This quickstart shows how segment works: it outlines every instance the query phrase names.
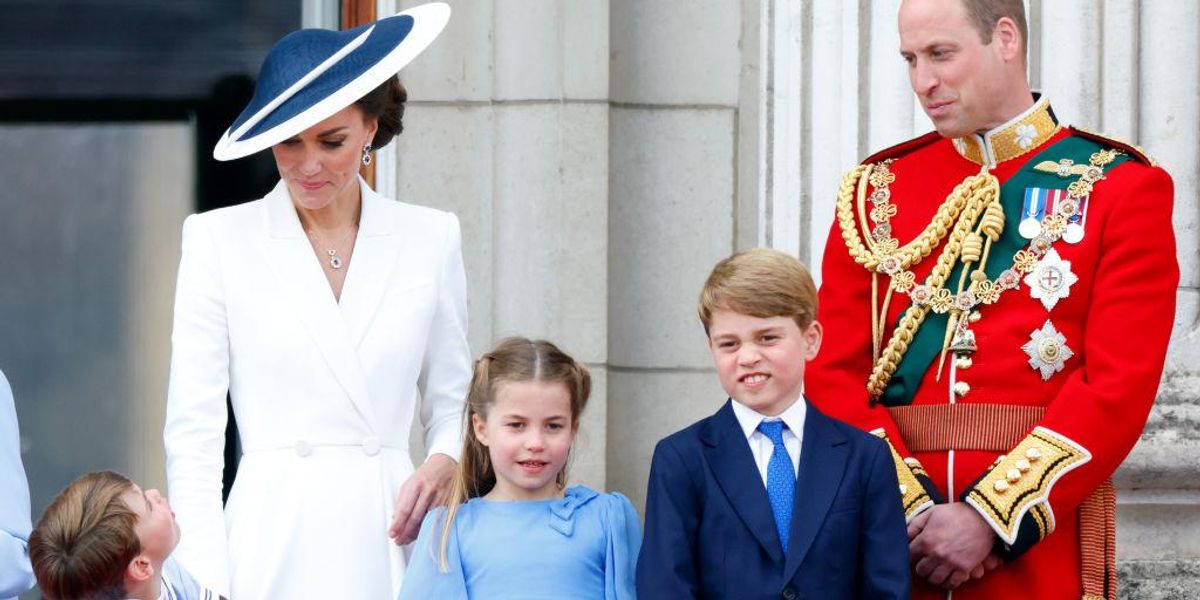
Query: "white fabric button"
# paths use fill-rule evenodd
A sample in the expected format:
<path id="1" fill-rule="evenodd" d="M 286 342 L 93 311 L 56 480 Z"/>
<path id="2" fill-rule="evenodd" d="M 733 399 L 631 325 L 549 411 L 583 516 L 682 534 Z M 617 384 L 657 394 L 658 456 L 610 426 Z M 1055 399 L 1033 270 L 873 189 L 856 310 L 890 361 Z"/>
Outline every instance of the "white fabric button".
<path id="1" fill-rule="evenodd" d="M 308 457 L 312 452 L 312 448 L 310 444 L 303 440 L 301 440 L 296 442 L 294 448 L 297 455 L 301 457 Z"/>
<path id="2" fill-rule="evenodd" d="M 367 436 L 362 441 L 362 450 L 365 455 L 370 456 L 374 456 L 379 453 L 381 446 L 379 438 L 375 436 Z"/>

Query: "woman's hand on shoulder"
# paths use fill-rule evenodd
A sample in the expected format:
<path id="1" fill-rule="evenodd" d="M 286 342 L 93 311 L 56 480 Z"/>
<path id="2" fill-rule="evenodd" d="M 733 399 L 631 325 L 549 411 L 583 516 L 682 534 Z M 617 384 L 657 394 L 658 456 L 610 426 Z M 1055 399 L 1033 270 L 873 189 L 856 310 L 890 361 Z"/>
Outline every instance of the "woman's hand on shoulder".
<path id="1" fill-rule="evenodd" d="M 457 464 L 453 459 L 444 454 L 437 453 L 430 456 L 401 487 L 395 504 L 392 521 L 387 534 L 397 545 L 412 543 L 418 536 L 423 519 L 430 508 L 442 504 L 448 492 Z"/>

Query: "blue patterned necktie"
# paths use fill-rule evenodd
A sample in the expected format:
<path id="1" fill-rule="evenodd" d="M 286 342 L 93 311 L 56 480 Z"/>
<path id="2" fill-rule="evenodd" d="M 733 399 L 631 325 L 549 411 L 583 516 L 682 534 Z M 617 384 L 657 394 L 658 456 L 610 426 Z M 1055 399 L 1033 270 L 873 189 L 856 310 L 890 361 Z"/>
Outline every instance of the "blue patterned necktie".
<path id="1" fill-rule="evenodd" d="M 782 432 L 786 425 L 781 421 L 761 421 L 757 428 L 763 434 L 773 443 L 773 451 L 767 467 L 767 481 L 766 486 L 781 544 L 785 554 L 788 548 L 788 541 L 793 508 L 796 478 L 795 469 L 783 441 Z"/>

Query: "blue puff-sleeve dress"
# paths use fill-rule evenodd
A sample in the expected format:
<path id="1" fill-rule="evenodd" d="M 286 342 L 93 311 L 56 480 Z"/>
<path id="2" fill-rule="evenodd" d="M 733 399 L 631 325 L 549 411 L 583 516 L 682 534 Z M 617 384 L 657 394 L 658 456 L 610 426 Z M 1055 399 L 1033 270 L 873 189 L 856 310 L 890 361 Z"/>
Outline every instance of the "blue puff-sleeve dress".
<path id="1" fill-rule="evenodd" d="M 438 556 L 446 511 L 443 507 L 428 513 L 415 543 L 399 596 L 399 600 L 455 599 L 586 600 L 622 600 L 635 598 L 634 571 L 641 540 L 639 520 L 628 498 L 618 493 L 599 493 L 582 485 L 568 488 L 561 499 L 504 502 L 475 498 L 459 507 L 447 546 L 448 573 L 440 572 Z"/>

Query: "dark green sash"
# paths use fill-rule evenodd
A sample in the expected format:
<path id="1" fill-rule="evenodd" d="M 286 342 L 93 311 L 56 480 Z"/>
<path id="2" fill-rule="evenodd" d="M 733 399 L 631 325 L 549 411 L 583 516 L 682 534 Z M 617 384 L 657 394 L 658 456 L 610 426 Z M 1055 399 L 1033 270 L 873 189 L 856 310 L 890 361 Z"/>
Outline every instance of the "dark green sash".
<path id="1" fill-rule="evenodd" d="M 1006 226 L 1001 236 L 992 246 L 984 272 L 993 280 L 1003 271 L 1012 266 L 1012 256 L 1029 242 L 1018 233 L 1026 188 L 1066 189 L 1069 184 L 1079 179 L 1079 175 L 1061 178 L 1054 173 L 1038 171 L 1032 167 L 1046 160 L 1056 162 L 1064 158 L 1071 159 L 1077 164 L 1087 165 L 1093 153 L 1104 148 L 1096 142 L 1079 136 L 1069 136 L 1053 144 L 1031 158 L 1007 181 L 1002 184 L 1000 199 L 1004 210 Z M 911 403 L 924 376 L 941 352 L 949 314 L 938 314 L 930 311 L 916 334 L 879 401 L 886 406 L 907 405 Z M 963 266 L 960 262 L 945 283 L 947 288 L 955 292 Z M 1105 166 L 1106 171 L 1129 159 L 1124 155 L 1119 155 L 1114 161 Z M 1028 293 L 1023 288 L 1005 293 Z"/>

